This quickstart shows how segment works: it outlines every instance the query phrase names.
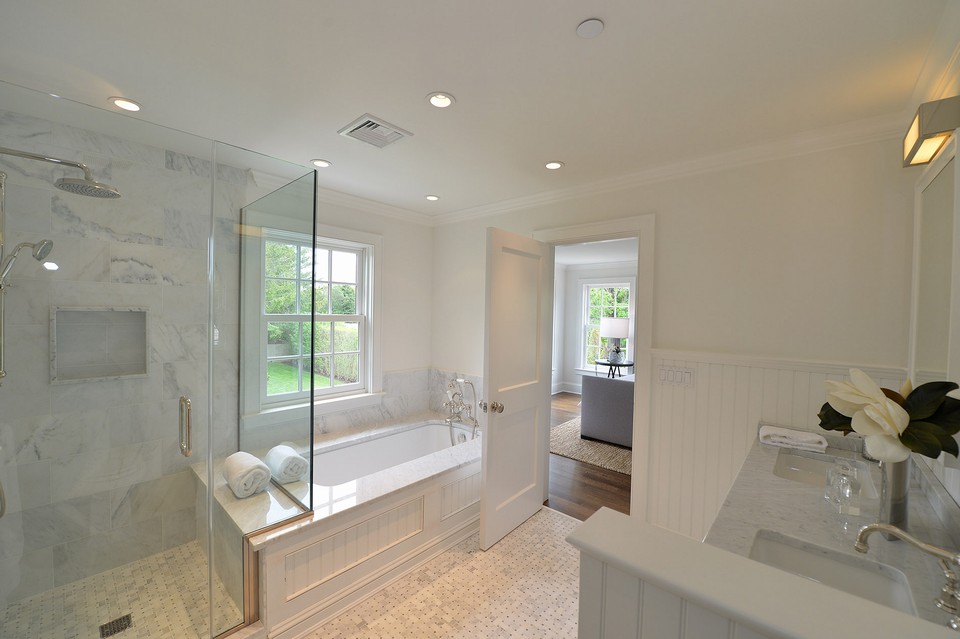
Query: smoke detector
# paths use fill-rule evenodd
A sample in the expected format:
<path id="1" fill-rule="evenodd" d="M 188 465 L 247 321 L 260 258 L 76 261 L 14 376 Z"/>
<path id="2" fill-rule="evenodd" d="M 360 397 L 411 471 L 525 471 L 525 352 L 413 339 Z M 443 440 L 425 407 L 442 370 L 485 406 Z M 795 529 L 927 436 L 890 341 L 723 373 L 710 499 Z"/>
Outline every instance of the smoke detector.
<path id="1" fill-rule="evenodd" d="M 338 131 L 340 135 L 352 138 L 379 148 L 383 148 L 413 134 L 368 114 L 365 114 Z"/>

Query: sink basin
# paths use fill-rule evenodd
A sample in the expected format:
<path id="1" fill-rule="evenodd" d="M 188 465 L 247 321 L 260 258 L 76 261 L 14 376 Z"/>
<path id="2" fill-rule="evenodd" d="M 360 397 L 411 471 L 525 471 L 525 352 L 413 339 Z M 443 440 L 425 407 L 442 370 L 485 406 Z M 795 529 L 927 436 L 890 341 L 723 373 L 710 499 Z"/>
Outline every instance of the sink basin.
<path id="1" fill-rule="evenodd" d="M 913 615 L 918 614 L 906 576 L 898 569 L 868 559 L 850 555 L 822 547 L 769 530 L 758 530 L 748 557 L 752 559 L 825 585 Z"/>
<path id="2" fill-rule="evenodd" d="M 827 470 L 840 458 L 830 455 L 812 452 L 781 448 L 779 452 L 772 472 L 777 476 L 822 488 L 826 487 L 826 478 Z M 843 461 L 857 469 L 857 477 L 861 485 L 861 497 L 865 499 L 878 499 L 878 492 L 871 478 L 869 466 L 861 460 L 843 458 Z"/>

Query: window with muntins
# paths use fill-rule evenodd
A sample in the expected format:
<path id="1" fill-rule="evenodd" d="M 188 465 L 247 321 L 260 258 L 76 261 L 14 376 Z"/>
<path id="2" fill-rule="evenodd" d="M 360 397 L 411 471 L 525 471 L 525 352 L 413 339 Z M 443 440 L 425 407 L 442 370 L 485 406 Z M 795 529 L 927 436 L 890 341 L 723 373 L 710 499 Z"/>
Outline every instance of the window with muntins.
<path id="1" fill-rule="evenodd" d="M 627 282 L 585 284 L 583 288 L 583 348 L 581 354 L 583 367 L 594 366 L 597 359 L 606 359 L 609 347 L 608 338 L 600 336 L 600 321 L 601 317 L 622 318 L 629 318 L 631 285 Z M 628 339 L 620 339 L 621 350 L 627 351 Z"/>
<path id="2" fill-rule="evenodd" d="M 261 322 L 262 353 L 261 404 L 266 405 L 302 401 L 309 397 L 311 371 L 316 398 L 366 391 L 369 302 L 366 285 L 371 254 L 367 245 L 330 238 L 317 238 L 315 245 L 309 238 L 286 232 L 265 230 L 262 242 L 263 266 L 263 290 Z"/>

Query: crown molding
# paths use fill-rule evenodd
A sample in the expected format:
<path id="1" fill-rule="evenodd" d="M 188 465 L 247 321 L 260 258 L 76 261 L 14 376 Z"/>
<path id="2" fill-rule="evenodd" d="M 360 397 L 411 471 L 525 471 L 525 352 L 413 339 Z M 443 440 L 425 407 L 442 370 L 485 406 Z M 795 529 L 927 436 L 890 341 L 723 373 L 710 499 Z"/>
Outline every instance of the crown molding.
<path id="1" fill-rule="evenodd" d="M 545 192 L 444 214 L 432 218 L 433 223 L 438 226 L 492 216 L 566 200 L 598 195 L 701 174 L 725 170 L 742 166 L 789 158 L 898 137 L 903 133 L 903 115 L 898 113 L 812 131 L 726 152 L 701 157 L 574 187 Z"/>
<path id="2" fill-rule="evenodd" d="M 381 216 L 426 226 L 435 226 L 433 217 L 406 209 L 333 190 L 318 187 L 317 192 L 318 202 L 347 207 Z"/>

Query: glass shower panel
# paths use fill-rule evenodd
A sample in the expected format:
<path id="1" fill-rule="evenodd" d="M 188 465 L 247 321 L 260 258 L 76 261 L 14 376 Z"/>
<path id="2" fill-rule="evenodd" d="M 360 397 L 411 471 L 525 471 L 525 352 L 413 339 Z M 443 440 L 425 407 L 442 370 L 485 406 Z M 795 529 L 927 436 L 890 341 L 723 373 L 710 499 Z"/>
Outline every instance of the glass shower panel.
<path id="1" fill-rule="evenodd" d="M 215 472 L 213 515 L 214 574 L 220 578 L 232 600 L 242 596 L 243 575 L 249 575 L 252 566 L 244 565 L 244 537 L 310 511 L 311 507 L 311 369 L 300 365 L 311 356 L 314 221 L 315 173 L 301 167 L 218 142 L 215 150 L 217 171 L 214 204 L 211 332 L 214 336 L 211 361 L 212 431 L 214 467 L 219 468 L 226 457 L 240 450 L 269 466 L 272 480 L 260 492 L 243 498 L 227 487 L 222 472 Z M 229 607 L 214 606 L 213 629 L 216 634 L 237 624 L 229 615 Z M 245 610 L 249 620 L 255 611 Z"/>
<path id="2" fill-rule="evenodd" d="M 204 486 L 210 484 L 209 367 L 211 352 L 208 246 L 214 178 L 213 142 L 131 118 L 0 83 L 0 147 L 88 165 L 94 179 L 115 186 L 120 198 L 85 197 L 55 187 L 60 178 L 80 179 L 83 169 L 0 152 L 0 169 L 5 175 L 1 260 L 11 268 L 3 282 L 4 312 L 3 349 L 6 373 L 0 384 L 0 477 L 7 507 L 0 520 L 0 637 L 98 636 L 133 625 L 140 636 L 210 637 L 211 597 L 225 609 L 230 602 L 219 594 L 226 587 L 209 581 L 209 529 Z M 183 445 L 186 435 L 180 428 L 181 396 L 191 399 L 192 450 Z M 225 617 L 243 618 L 235 606 Z M 23 243 L 22 253 L 13 261 L 15 247 Z"/>

